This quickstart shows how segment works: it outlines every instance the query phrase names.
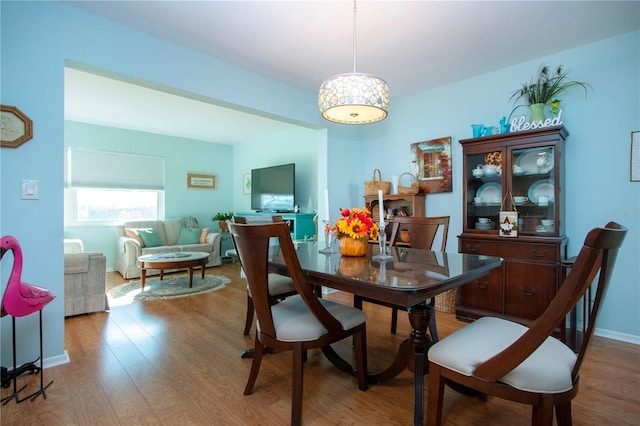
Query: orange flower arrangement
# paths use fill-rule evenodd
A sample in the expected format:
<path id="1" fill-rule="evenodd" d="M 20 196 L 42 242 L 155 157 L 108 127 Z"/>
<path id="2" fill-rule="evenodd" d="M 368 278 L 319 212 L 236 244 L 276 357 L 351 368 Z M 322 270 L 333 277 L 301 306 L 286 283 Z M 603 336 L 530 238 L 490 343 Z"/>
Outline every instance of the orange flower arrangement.
<path id="1" fill-rule="evenodd" d="M 356 240 L 366 240 L 370 239 L 377 240 L 379 233 L 379 227 L 372 219 L 370 211 L 367 209 L 352 208 L 352 209 L 341 208 L 340 211 L 342 217 L 338 219 L 331 229 L 333 233 L 338 239 L 347 237 Z"/>

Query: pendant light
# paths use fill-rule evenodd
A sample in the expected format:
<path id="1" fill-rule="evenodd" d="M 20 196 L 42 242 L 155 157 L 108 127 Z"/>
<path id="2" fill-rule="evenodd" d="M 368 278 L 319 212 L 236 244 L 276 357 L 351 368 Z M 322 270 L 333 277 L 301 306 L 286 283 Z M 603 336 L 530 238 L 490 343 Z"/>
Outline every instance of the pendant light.
<path id="1" fill-rule="evenodd" d="M 340 74 L 331 77 L 324 81 L 319 90 L 319 109 L 325 119 L 332 122 L 344 124 L 364 124 L 377 122 L 383 120 L 388 115 L 389 99 L 389 90 L 386 82 L 375 75 L 356 72 L 356 0 L 354 0 L 353 15 L 353 72 Z"/>

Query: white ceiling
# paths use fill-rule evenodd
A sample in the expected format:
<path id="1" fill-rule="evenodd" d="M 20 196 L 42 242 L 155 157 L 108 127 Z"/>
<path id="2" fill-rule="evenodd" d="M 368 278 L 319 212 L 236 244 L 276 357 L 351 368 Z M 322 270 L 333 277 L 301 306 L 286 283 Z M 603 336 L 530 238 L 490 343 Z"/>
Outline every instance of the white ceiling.
<path id="1" fill-rule="evenodd" d="M 377 75 L 388 82 L 391 93 L 391 109 L 395 98 L 425 90 L 620 34 L 640 29 L 640 1 L 388 1 L 360 0 L 357 4 L 356 31 L 356 52 L 357 70 Z M 81 9 L 154 36 L 195 50 L 235 65 L 314 93 L 328 76 L 353 71 L 353 4 L 351 0 L 245 1 L 86 1 L 66 1 Z M 110 87 L 109 105 L 92 102 L 85 104 L 82 98 L 90 99 L 87 87 L 75 90 L 76 78 L 67 79 L 69 113 L 81 121 L 94 122 L 108 118 L 114 126 L 132 110 L 137 112 L 135 123 L 145 122 L 144 109 L 135 108 L 136 96 L 157 96 L 145 131 L 153 131 L 154 126 L 163 124 L 158 133 L 180 134 L 191 129 L 185 136 L 231 144 L 245 137 L 239 133 L 248 127 L 227 116 L 224 121 L 210 118 L 222 111 L 205 101 L 195 101 L 192 111 L 205 108 L 201 113 L 191 112 L 210 127 L 194 132 L 197 122 L 180 129 L 183 119 L 175 119 L 175 102 L 187 102 L 173 97 L 162 97 L 174 107 L 166 107 L 174 119 L 160 120 L 163 101 L 158 93 L 121 87 L 122 97 L 114 95 L 120 90 Z M 232 125 L 226 132 L 219 124 L 226 122 Z M 77 79 L 89 83 L 91 76 Z M 271 120 L 263 120 L 263 124 L 272 126 Z M 276 125 L 272 132 L 284 130 Z M 236 117 L 241 122 L 248 117 Z"/>

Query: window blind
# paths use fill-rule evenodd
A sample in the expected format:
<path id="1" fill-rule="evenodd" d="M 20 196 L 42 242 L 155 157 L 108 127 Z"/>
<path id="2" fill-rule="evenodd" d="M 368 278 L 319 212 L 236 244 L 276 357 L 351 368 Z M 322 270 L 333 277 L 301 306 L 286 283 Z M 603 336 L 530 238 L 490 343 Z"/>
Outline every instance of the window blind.
<path id="1" fill-rule="evenodd" d="M 165 162 L 163 157 L 84 149 L 67 146 L 65 154 L 65 187 L 72 187 L 137 189 L 164 190 L 164 176 Z"/>

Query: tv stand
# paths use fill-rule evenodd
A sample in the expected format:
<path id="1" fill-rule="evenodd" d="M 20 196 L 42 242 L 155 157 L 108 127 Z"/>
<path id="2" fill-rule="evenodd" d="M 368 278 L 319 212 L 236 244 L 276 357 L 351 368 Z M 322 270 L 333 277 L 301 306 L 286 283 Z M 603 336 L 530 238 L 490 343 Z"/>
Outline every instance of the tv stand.
<path id="1" fill-rule="evenodd" d="M 238 216 L 259 216 L 263 215 L 272 216 L 277 215 L 282 216 L 283 220 L 289 223 L 291 230 L 291 237 L 295 240 L 302 240 L 317 237 L 317 228 L 314 222 L 315 213 L 292 213 L 289 211 L 284 212 L 276 211 L 256 211 L 254 212 L 249 212 L 245 213 L 241 212 L 237 213 Z"/>

